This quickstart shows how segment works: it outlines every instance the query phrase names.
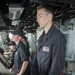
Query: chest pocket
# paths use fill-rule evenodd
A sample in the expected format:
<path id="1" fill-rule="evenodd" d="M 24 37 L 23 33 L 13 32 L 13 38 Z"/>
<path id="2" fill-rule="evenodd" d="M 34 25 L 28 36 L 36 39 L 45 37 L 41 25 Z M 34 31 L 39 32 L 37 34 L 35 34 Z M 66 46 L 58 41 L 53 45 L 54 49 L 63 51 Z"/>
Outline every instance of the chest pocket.
<path id="1" fill-rule="evenodd" d="M 43 46 L 41 52 L 42 50 L 41 54 L 43 59 L 44 57 L 45 61 L 46 59 L 50 59 L 51 57 L 51 50 L 52 48 L 48 46 Z"/>
<path id="2" fill-rule="evenodd" d="M 46 57 L 45 58 L 49 56 L 49 52 L 42 51 L 42 57 Z"/>

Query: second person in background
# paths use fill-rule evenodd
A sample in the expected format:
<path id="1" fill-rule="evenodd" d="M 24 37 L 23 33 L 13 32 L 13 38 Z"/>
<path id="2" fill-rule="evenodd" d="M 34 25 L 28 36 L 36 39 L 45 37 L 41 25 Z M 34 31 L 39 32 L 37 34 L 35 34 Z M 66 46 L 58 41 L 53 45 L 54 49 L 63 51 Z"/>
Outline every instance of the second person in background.
<path id="1" fill-rule="evenodd" d="M 13 67 L 8 71 L 12 72 L 14 68 L 14 75 L 30 75 L 30 71 L 28 66 L 29 62 L 29 50 L 27 50 L 27 48 L 21 40 L 21 39 L 25 37 L 23 32 L 19 30 L 15 30 L 17 31 L 13 31 L 11 32 L 12 36 L 11 40 L 14 42 L 15 42 L 16 45 L 14 55 L 14 62 Z"/>

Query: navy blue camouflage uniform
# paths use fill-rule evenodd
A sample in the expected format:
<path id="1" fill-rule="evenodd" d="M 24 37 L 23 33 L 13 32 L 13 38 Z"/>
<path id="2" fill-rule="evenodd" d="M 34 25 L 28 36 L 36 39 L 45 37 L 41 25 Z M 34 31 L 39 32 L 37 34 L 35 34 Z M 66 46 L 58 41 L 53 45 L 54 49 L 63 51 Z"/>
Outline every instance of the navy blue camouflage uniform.
<path id="1" fill-rule="evenodd" d="M 44 31 L 43 33 L 40 37 L 38 41 L 38 45 L 36 54 L 33 60 L 32 66 L 32 70 L 31 74 L 34 75 L 61 75 L 61 73 L 62 73 L 65 61 L 65 47 L 66 41 L 64 35 L 59 31 L 61 30 L 56 29 L 52 24 L 52 26 L 49 30 L 47 34 L 46 35 Z"/>
<path id="2" fill-rule="evenodd" d="M 14 75 L 17 75 L 17 72 L 18 74 L 22 66 L 24 60 L 25 61 L 29 61 L 29 53 L 27 49 L 24 44 L 20 41 L 18 45 L 17 44 L 14 56 Z M 23 74 L 21 75 L 30 75 L 30 72 L 28 66 L 27 68 Z"/>

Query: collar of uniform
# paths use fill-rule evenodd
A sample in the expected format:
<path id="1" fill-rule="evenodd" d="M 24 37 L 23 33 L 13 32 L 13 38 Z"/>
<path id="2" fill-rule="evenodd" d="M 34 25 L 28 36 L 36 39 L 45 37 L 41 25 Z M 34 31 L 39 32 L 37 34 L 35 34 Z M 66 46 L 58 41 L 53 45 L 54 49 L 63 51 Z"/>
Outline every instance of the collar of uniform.
<path id="1" fill-rule="evenodd" d="M 52 25 L 47 34 L 46 33 L 47 38 L 50 38 L 53 31 L 55 27 Z"/>
<path id="2" fill-rule="evenodd" d="M 19 48 L 21 41 L 17 44 L 19 45 L 16 45 L 16 49 Z"/>
<path id="3" fill-rule="evenodd" d="M 39 39 L 38 40 L 39 43 L 41 43 L 44 35 L 46 35 L 46 40 L 47 39 L 50 37 L 51 37 L 51 35 L 54 29 L 54 26 L 52 25 L 47 34 L 45 34 L 45 31 L 43 31 L 43 32 Z"/>
<path id="4" fill-rule="evenodd" d="M 39 41 L 39 39 L 41 43 L 41 39 L 42 39 L 44 34 L 45 34 L 45 31 L 43 31 L 43 32 L 37 41 Z"/>

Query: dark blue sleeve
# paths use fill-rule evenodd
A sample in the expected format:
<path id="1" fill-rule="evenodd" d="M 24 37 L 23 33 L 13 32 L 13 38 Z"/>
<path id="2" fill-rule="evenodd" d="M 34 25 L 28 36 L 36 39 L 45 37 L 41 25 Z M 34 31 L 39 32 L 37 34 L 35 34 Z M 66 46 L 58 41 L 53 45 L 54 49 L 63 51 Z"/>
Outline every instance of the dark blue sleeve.
<path id="1" fill-rule="evenodd" d="M 19 53 L 21 61 L 29 61 L 29 56 L 27 48 L 25 46 L 23 47 L 22 45 L 19 49 Z"/>
<path id="2" fill-rule="evenodd" d="M 63 37 L 58 37 L 56 38 L 55 39 L 53 44 L 52 55 L 52 62 L 50 70 L 48 75 L 61 75 L 61 73 L 62 73 L 65 61 L 65 45 L 66 47 L 65 43 L 66 45 L 65 40 Z"/>

